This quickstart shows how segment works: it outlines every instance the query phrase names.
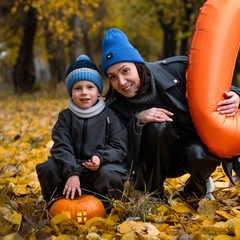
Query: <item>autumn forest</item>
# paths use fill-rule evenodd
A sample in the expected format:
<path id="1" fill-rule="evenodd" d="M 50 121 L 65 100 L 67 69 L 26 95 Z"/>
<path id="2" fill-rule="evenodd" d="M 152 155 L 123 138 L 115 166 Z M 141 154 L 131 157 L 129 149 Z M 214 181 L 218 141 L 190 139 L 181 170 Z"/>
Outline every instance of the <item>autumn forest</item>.
<path id="1" fill-rule="evenodd" d="M 205 0 L 70 0 L 1 0 L 0 6 L 0 167 L 0 239 L 7 240 L 16 239 L 23 240 L 28 239 L 37 240 L 50 239 L 63 240 L 78 239 L 121 240 L 154 239 L 171 240 L 240 240 L 240 179 L 233 173 L 234 185 L 229 180 L 220 165 L 212 175 L 215 187 L 213 194 L 216 199 L 211 201 L 193 198 L 185 199 L 180 196 L 178 189 L 185 184 L 188 174 L 178 178 L 168 178 L 164 185 L 168 200 L 167 204 L 155 203 L 148 192 L 132 192 L 130 181 L 126 183 L 123 201 L 105 200 L 111 202 L 112 210 L 104 217 L 96 217 L 80 223 L 71 219 L 68 214 L 62 214 L 52 217 L 43 198 L 35 169 L 36 164 L 44 161 L 49 157 L 52 144 L 51 135 L 52 128 L 57 119 L 59 111 L 66 108 L 68 99 L 65 83 L 66 68 L 81 54 L 87 54 L 101 68 L 101 42 L 105 32 L 113 26 L 127 33 L 129 39 L 142 55 L 145 61 L 154 61 L 176 55 L 187 55 L 197 16 Z M 233 85 L 240 86 L 240 62 L 238 56 L 233 77 Z"/>

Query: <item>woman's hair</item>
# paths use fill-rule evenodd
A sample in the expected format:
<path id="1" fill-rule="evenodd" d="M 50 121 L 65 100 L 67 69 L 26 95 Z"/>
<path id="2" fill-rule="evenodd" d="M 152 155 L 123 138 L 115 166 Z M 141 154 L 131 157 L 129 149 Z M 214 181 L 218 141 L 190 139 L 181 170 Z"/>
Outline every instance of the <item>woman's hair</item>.
<path id="1" fill-rule="evenodd" d="M 137 93 L 138 97 L 139 96 L 146 94 L 148 92 L 150 85 L 151 77 L 151 73 L 150 71 L 145 64 L 138 63 L 134 63 L 137 69 L 138 74 L 140 79 L 140 83 L 139 88 L 136 93 Z M 111 97 L 116 96 L 116 89 L 115 91 L 110 83 L 106 94 L 104 96 L 106 100 Z"/>

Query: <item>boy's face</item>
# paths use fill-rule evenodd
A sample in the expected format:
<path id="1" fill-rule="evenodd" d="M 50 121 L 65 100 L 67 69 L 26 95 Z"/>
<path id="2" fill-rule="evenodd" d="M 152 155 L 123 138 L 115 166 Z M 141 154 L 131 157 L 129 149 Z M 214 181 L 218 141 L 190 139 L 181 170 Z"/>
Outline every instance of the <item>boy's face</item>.
<path id="1" fill-rule="evenodd" d="M 85 80 L 80 80 L 73 85 L 72 92 L 72 99 L 75 104 L 76 105 L 80 108 L 85 109 L 89 108 L 95 104 L 97 100 L 97 99 L 100 95 L 97 86 L 93 83 L 89 81 Z"/>

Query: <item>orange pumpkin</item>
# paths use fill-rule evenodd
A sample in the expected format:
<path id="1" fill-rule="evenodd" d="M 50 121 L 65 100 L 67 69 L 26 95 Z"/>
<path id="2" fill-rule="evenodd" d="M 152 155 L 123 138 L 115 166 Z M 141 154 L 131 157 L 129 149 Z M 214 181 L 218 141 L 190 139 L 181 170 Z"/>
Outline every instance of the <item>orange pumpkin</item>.
<path id="1" fill-rule="evenodd" d="M 81 195 L 79 199 L 72 199 L 74 200 L 63 198 L 58 200 L 51 206 L 50 211 L 49 210 L 51 216 L 53 217 L 58 214 L 62 214 L 63 213 L 67 215 L 72 219 L 76 221 L 80 224 L 85 224 L 85 222 L 93 217 L 104 217 L 105 213 L 105 210 L 103 205 L 101 201 L 95 197 L 91 195 Z"/>

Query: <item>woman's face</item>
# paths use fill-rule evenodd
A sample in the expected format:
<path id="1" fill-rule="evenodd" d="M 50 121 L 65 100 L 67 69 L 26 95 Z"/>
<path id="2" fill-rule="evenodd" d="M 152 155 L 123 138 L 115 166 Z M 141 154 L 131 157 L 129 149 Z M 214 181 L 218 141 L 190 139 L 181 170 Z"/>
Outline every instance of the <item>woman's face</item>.
<path id="1" fill-rule="evenodd" d="M 134 63 L 132 62 L 120 62 L 122 63 L 118 63 L 111 66 L 107 69 L 107 75 L 110 81 L 110 83 L 115 90 L 124 96 L 128 98 L 131 98 L 135 96 L 140 84 L 140 80 L 137 69 Z"/>

